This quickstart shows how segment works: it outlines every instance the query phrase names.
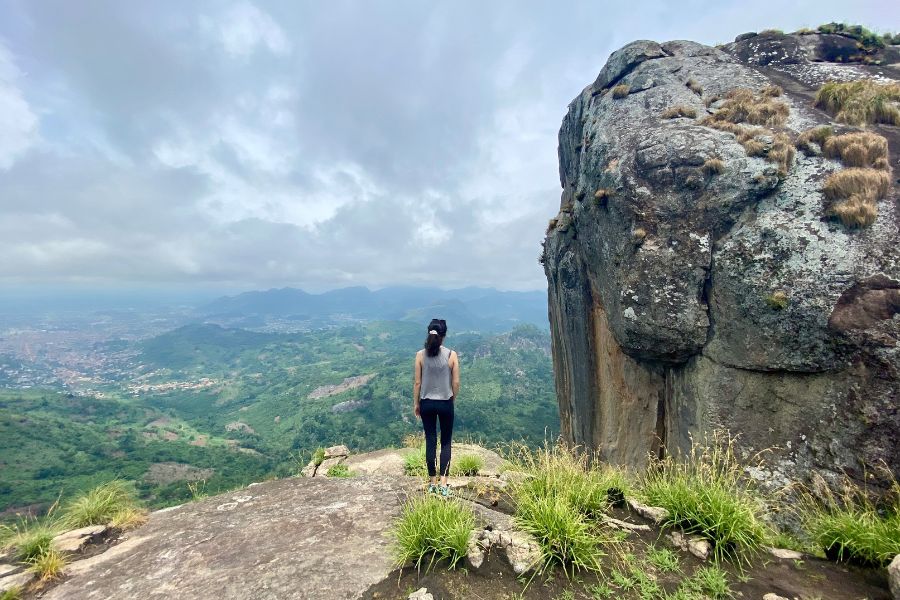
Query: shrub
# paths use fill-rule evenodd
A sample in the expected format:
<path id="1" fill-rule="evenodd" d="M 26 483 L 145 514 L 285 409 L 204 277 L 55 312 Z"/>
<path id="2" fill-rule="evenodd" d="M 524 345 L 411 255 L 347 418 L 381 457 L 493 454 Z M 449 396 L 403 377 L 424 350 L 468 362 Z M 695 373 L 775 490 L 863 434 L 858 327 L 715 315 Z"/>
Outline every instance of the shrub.
<path id="1" fill-rule="evenodd" d="M 614 86 L 611 90 L 612 95 L 614 99 L 620 99 L 624 98 L 628 96 L 630 92 L 630 85 L 626 84 L 621 84 Z"/>
<path id="2" fill-rule="evenodd" d="M 787 293 L 781 290 L 778 290 L 766 297 L 766 303 L 772 308 L 778 310 L 783 310 L 789 305 L 789 298 Z"/>
<path id="3" fill-rule="evenodd" d="M 829 126 L 820 126 L 808 130 L 802 133 L 797 139 L 795 143 L 796 147 L 808 155 L 813 155 L 816 153 L 810 143 L 814 143 L 822 147 L 827 139 L 834 135 L 833 128 Z"/>
<path id="4" fill-rule="evenodd" d="M 484 461 L 481 456 L 474 454 L 464 454 L 456 460 L 452 470 L 455 475 L 469 476 L 473 476 L 478 474 L 480 470 L 484 468 Z"/>
<path id="5" fill-rule="evenodd" d="M 830 558 L 870 566 L 886 566 L 895 555 L 900 554 L 900 485 L 895 480 L 890 491 L 884 498 L 877 498 L 867 490 L 845 478 L 841 492 L 832 491 L 820 481 L 818 486 L 821 491 L 815 496 L 808 492 L 802 494 L 800 501 L 802 521 L 815 542 Z"/>
<path id="6" fill-rule="evenodd" d="M 37 555 L 28 559 L 26 562 L 30 565 L 29 569 L 37 575 L 41 582 L 46 582 L 57 578 L 61 575 L 66 563 L 65 557 L 58 551 L 52 548 L 46 548 Z"/>
<path id="7" fill-rule="evenodd" d="M 900 125 L 900 107 L 896 104 L 900 103 L 900 82 L 882 83 L 872 79 L 849 82 L 828 82 L 819 89 L 815 98 L 815 106 L 831 114 L 836 120 L 853 125 L 880 123 L 892 125 Z"/>
<path id="8" fill-rule="evenodd" d="M 833 22 L 827 24 L 819 25 L 818 32 L 826 34 L 837 34 L 857 40 L 863 48 L 870 51 L 883 48 L 885 43 L 882 37 L 868 29 L 859 25 L 849 25 L 842 23 Z"/>
<path id="9" fill-rule="evenodd" d="M 64 507 L 61 520 L 65 526 L 75 528 L 91 525 L 103 525 L 108 524 L 122 514 L 137 510 L 133 486 L 121 480 L 114 480 L 94 488 L 82 494 L 71 501 Z"/>
<path id="10" fill-rule="evenodd" d="M 697 114 L 696 110 L 694 108 L 682 105 L 674 106 L 665 109 L 661 114 L 661 118 L 667 119 L 680 118 L 696 118 Z"/>
<path id="11" fill-rule="evenodd" d="M 475 519 L 472 511 L 459 500 L 440 498 L 434 495 L 425 495 L 413 498 L 404 507 L 400 516 L 391 531 L 394 544 L 393 552 L 397 567 L 413 561 L 418 570 L 428 558 L 427 570 L 431 568 L 437 560 L 447 560 L 452 569 L 466 555 L 469 537 L 475 526 Z"/>
<path id="12" fill-rule="evenodd" d="M 353 477 L 354 474 L 349 468 L 346 464 L 339 464 L 331 466 L 327 471 L 326 474 L 327 477 L 336 478 L 346 478 Z"/>
<path id="13" fill-rule="evenodd" d="M 404 459 L 404 473 L 408 476 L 428 476 L 426 460 L 426 454 L 424 446 L 418 448 L 412 449 L 405 454 Z"/>
<path id="14" fill-rule="evenodd" d="M 854 167 L 869 168 L 876 165 L 887 167 L 888 145 L 885 137 L 869 132 L 858 132 L 828 137 L 822 145 L 823 154 L 829 158 L 839 159 L 846 167 Z"/>
<path id="15" fill-rule="evenodd" d="M 734 452 L 734 437 L 717 432 L 707 444 L 692 444 L 691 453 L 680 461 L 670 457 L 651 461 L 643 481 L 643 494 L 648 503 L 668 509 L 669 515 L 663 526 L 677 526 L 708 539 L 712 544 L 716 558 L 746 558 L 746 554 L 757 550 L 767 538 L 769 533 L 763 522 L 764 507 L 754 482 L 745 476 Z"/>
<path id="16" fill-rule="evenodd" d="M 695 79 L 691 78 L 685 84 L 690 90 L 698 95 L 702 95 L 703 91 L 703 87 Z"/>
<path id="17" fill-rule="evenodd" d="M 822 191 L 827 199 L 833 203 L 827 212 L 837 217 L 848 227 L 864 227 L 872 224 L 877 216 L 877 202 L 887 195 L 891 184 L 889 171 L 875 169 L 849 168 L 832 174 L 826 180 Z"/>
<path id="18" fill-rule="evenodd" d="M 710 176 L 723 173 L 725 170 L 725 162 L 717 158 L 710 158 L 705 161 L 701 168 L 705 174 Z"/>

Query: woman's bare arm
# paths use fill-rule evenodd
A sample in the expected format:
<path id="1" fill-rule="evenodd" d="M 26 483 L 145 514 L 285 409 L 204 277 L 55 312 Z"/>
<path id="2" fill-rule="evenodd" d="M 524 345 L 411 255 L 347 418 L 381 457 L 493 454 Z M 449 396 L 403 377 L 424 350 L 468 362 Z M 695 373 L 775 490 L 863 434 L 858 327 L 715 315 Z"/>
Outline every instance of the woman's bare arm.
<path id="1" fill-rule="evenodd" d="M 448 361 L 448 365 L 451 372 L 451 386 L 454 400 L 459 393 L 460 383 L 459 362 L 457 352 L 452 352 Z"/>
<path id="2" fill-rule="evenodd" d="M 420 395 L 422 371 L 422 364 L 421 351 L 416 354 L 414 369 L 414 384 L 413 388 L 414 406 L 414 413 L 418 418 L 420 415 Z"/>

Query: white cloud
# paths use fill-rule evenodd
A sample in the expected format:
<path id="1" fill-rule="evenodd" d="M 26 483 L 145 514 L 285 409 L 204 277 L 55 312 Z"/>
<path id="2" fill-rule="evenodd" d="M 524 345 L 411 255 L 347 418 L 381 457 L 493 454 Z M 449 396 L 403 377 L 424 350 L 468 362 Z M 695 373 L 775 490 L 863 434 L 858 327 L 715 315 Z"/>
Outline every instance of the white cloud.
<path id="1" fill-rule="evenodd" d="M 14 62 L 12 54 L 4 44 L 0 41 L 0 169 L 7 169 L 36 142 L 38 119 L 25 99 L 17 84 L 21 75 Z"/>
<path id="2" fill-rule="evenodd" d="M 281 27 L 267 14 L 249 2 L 241 2 L 234 5 L 224 13 L 216 29 L 221 43 L 229 54 L 245 58 L 255 52 L 258 47 L 263 46 L 276 55 L 285 55 L 290 53 L 291 45 Z"/>

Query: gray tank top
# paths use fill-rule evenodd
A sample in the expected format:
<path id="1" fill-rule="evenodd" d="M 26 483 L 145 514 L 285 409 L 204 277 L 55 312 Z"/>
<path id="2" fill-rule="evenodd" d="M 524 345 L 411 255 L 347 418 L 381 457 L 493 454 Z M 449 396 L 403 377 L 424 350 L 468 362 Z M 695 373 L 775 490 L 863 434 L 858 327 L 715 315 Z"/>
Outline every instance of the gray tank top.
<path id="1" fill-rule="evenodd" d="M 451 384 L 449 361 L 451 350 L 442 346 L 436 356 L 428 356 L 427 352 L 423 350 L 423 362 L 422 379 L 419 399 L 448 400 L 453 396 Z"/>

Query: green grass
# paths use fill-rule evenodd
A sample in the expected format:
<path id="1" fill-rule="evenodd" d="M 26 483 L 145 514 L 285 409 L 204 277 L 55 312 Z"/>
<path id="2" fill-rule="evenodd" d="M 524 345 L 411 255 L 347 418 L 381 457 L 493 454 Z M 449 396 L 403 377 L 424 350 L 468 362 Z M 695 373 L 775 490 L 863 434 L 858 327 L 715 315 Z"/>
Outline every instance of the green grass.
<path id="1" fill-rule="evenodd" d="M 485 462 L 479 455 L 473 454 L 463 454 L 455 461 L 455 465 L 452 466 L 451 471 L 454 475 L 465 476 L 474 476 L 478 474 L 480 470 L 484 468 Z"/>
<path id="2" fill-rule="evenodd" d="M 647 557 L 648 562 L 660 571 L 665 572 L 677 572 L 680 568 L 680 562 L 677 553 L 667 548 L 658 548 L 652 546 L 648 548 Z"/>
<path id="3" fill-rule="evenodd" d="M 847 480 L 842 491 L 836 494 L 823 485 L 821 494 L 806 493 L 801 501 L 801 513 L 805 527 L 817 545 L 828 557 L 843 561 L 869 566 L 886 566 L 900 551 L 900 485 L 895 480 L 891 491 L 886 497 L 878 498 L 865 489 Z"/>
<path id="4" fill-rule="evenodd" d="M 609 507 L 612 501 L 619 501 L 632 487 L 621 470 L 606 466 L 588 467 L 588 455 L 574 453 L 561 446 L 546 444 L 537 451 L 522 447 L 513 447 L 509 457 L 512 469 L 526 473 L 527 477 L 513 484 L 510 491 L 516 507 L 514 518 L 519 528 L 536 537 L 542 553 L 541 572 L 558 565 L 571 577 L 577 570 L 598 570 L 603 544 L 613 543 L 613 538 L 601 534 L 596 521 Z"/>
<path id="5" fill-rule="evenodd" d="M 424 477 L 428 475 L 425 450 L 424 445 L 419 447 L 408 450 L 404 457 L 404 473 L 408 476 Z"/>
<path id="6" fill-rule="evenodd" d="M 875 50 L 884 48 L 885 44 L 885 36 L 880 36 L 874 32 L 860 25 L 849 25 L 845 23 L 832 22 L 827 24 L 819 25 L 818 32 L 826 34 L 837 34 L 856 39 L 865 50 Z"/>
<path id="7" fill-rule="evenodd" d="M 61 517 L 61 521 L 66 527 L 75 528 L 93 525 L 104 525 L 120 519 L 122 515 L 136 513 L 137 504 L 133 486 L 129 483 L 122 480 L 113 480 L 83 493 L 64 505 Z"/>
<path id="8" fill-rule="evenodd" d="M 58 578 L 62 573 L 63 569 L 67 563 L 64 555 L 60 552 L 52 548 L 48 547 L 26 561 L 29 565 L 29 569 L 37 575 L 40 581 L 44 582 Z"/>
<path id="9" fill-rule="evenodd" d="M 325 458 L 325 449 L 319 446 L 313 453 L 312 458 L 312 462 L 317 466 L 321 465 Z"/>
<path id="10" fill-rule="evenodd" d="M 884 83 L 871 79 L 849 82 L 828 82 L 819 89 L 815 98 L 815 106 L 834 116 L 836 120 L 852 125 L 861 125 L 877 123 L 900 125 L 900 109 L 897 105 L 900 100 L 900 83 L 894 82 Z"/>
<path id="11" fill-rule="evenodd" d="M 687 593 L 717 600 L 728 598 L 732 595 L 729 582 L 726 574 L 723 570 L 716 566 L 704 566 L 695 571 L 691 578 L 682 583 L 682 587 Z"/>
<path id="12" fill-rule="evenodd" d="M 22 596 L 22 592 L 20 587 L 16 586 L 0 592 L 0 600 L 21 600 Z"/>
<path id="13" fill-rule="evenodd" d="M 339 464 L 331 466 L 326 472 L 327 477 L 336 478 L 349 478 L 355 476 L 355 475 L 349 468 L 346 464 Z"/>
<path id="14" fill-rule="evenodd" d="M 49 549 L 53 538 L 58 532 L 57 527 L 49 522 L 34 520 L 23 520 L 18 524 L 7 527 L 9 534 L 4 546 L 14 548 L 16 557 L 23 562 L 33 559 Z"/>
<path id="15" fill-rule="evenodd" d="M 391 531 L 393 542 L 393 554 L 397 567 L 412 562 L 419 570 L 424 564 L 428 570 L 438 561 L 446 560 L 450 568 L 454 568 L 466 554 L 469 537 L 475 526 L 475 518 L 470 508 L 458 500 L 440 498 L 433 495 L 426 495 L 412 498 L 404 507 L 400 516 Z"/>
<path id="16" fill-rule="evenodd" d="M 669 527 L 679 527 L 690 533 L 697 534 L 711 541 L 716 560 L 727 558 L 747 558 L 747 554 L 757 551 L 771 534 L 763 522 L 764 509 L 763 503 L 752 480 L 744 476 L 742 468 L 734 454 L 734 439 L 717 433 L 708 445 L 695 444 L 690 454 L 679 461 L 671 457 L 651 462 L 644 479 L 642 493 L 649 504 L 666 508 L 670 513 L 663 525 Z"/>

